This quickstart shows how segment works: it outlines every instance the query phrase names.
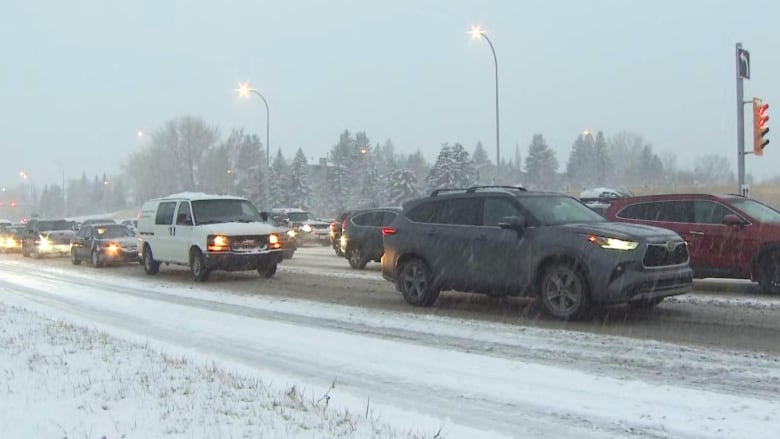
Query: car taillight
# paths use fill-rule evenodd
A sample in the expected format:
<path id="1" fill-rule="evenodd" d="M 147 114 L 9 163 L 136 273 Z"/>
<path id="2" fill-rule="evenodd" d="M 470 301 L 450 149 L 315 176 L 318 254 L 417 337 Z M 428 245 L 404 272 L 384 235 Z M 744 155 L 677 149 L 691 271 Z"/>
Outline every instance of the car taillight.
<path id="1" fill-rule="evenodd" d="M 382 234 L 383 236 L 392 235 L 396 233 L 397 231 L 395 228 L 391 227 L 385 227 L 383 228 L 382 229 Z"/>
<path id="2" fill-rule="evenodd" d="M 346 229 L 347 221 L 347 219 L 344 219 L 341 225 L 342 231 Z"/>

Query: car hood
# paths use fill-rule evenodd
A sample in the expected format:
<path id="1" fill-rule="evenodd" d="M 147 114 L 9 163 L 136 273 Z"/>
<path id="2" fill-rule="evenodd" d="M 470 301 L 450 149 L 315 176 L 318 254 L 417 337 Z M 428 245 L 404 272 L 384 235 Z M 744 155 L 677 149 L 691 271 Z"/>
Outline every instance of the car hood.
<path id="1" fill-rule="evenodd" d="M 677 233 L 673 231 L 659 227 L 644 225 L 627 223 L 609 222 L 599 222 L 595 223 L 580 223 L 568 224 L 561 226 L 565 229 L 573 232 L 587 234 L 594 234 L 607 237 L 648 241 L 677 239 L 681 239 Z"/>
<path id="2" fill-rule="evenodd" d="M 137 239 L 134 237 L 123 237 L 119 238 L 105 238 L 96 240 L 97 242 L 102 243 L 116 243 L 123 247 L 134 246 L 132 245 L 137 245 Z"/>
<path id="3" fill-rule="evenodd" d="M 276 231 L 275 227 L 262 222 L 253 222 L 249 223 L 243 222 L 230 222 L 228 223 L 212 224 L 200 226 L 210 234 L 217 235 L 267 235 Z"/>

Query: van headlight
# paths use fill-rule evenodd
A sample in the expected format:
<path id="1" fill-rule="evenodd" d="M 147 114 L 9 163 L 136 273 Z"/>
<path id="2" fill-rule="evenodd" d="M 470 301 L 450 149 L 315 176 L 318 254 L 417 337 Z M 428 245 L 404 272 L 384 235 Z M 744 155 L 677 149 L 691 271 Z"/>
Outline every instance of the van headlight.
<path id="1" fill-rule="evenodd" d="M 209 235 L 207 239 L 207 250 L 210 252 L 220 252 L 229 250 L 230 241 L 228 237 L 223 235 Z"/>
<path id="2" fill-rule="evenodd" d="M 310 225 L 308 224 L 304 224 L 303 226 L 302 224 L 301 230 L 302 230 L 307 233 L 311 232 L 312 229 Z"/>
<path id="3" fill-rule="evenodd" d="M 634 250 L 639 246 L 638 242 L 609 237 L 605 237 L 591 234 L 587 238 L 589 242 L 596 244 L 600 246 L 605 249 L 624 250 Z"/>

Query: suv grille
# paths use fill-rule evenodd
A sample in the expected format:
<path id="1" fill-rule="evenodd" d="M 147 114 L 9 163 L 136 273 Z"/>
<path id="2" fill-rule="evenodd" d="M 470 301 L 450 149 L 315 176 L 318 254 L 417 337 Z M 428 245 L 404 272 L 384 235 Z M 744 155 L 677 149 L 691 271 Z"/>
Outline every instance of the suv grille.
<path id="1" fill-rule="evenodd" d="M 687 262 L 689 257 L 688 248 L 685 242 L 674 242 L 674 246 L 671 251 L 668 249 L 666 244 L 648 244 L 647 250 L 643 259 L 643 265 L 646 267 L 656 267 L 682 264 Z"/>

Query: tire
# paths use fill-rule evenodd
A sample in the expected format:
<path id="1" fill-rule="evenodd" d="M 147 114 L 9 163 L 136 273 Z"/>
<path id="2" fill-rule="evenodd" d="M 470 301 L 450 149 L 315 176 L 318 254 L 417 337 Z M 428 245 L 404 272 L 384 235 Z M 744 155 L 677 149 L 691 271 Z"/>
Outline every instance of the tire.
<path id="1" fill-rule="evenodd" d="M 150 246 L 146 245 L 143 252 L 142 264 L 145 272 L 149 275 L 154 275 L 159 272 L 160 262 L 154 260 L 152 252 Z"/>
<path id="2" fill-rule="evenodd" d="M 544 273 L 540 286 L 540 293 L 545 310 L 554 317 L 564 320 L 573 320 L 585 317 L 590 309 L 590 294 L 587 282 L 581 271 L 574 265 L 570 263 L 561 263 L 550 266 Z"/>
<path id="3" fill-rule="evenodd" d="M 30 253 L 27 249 L 26 251 L 23 247 L 22 253 L 23 257 L 27 258 L 30 257 Z"/>
<path id="4" fill-rule="evenodd" d="M 433 277 L 431 271 L 426 263 L 419 259 L 414 258 L 408 261 L 399 269 L 398 276 L 398 287 L 407 303 L 415 306 L 428 307 L 432 306 L 439 296 L 440 292 L 439 288 L 432 283 Z"/>
<path id="5" fill-rule="evenodd" d="M 196 282 L 204 282 L 208 280 L 210 273 L 207 266 L 205 258 L 202 253 L 199 249 L 193 249 L 190 253 L 190 267 L 193 278 Z"/>
<path id="6" fill-rule="evenodd" d="M 358 247 L 352 247 L 347 250 L 347 258 L 350 265 L 353 269 L 363 269 L 367 266 L 368 261 L 363 254 L 363 251 Z"/>
<path id="7" fill-rule="evenodd" d="M 257 270 L 259 275 L 265 278 L 270 278 L 274 276 L 277 271 L 278 265 L 275 261 L 271 263 L 265 263 L 258 266 Z"/>
<path id="8" fill-rule="evenodd" d="M 91 262 L 94 268 L 99 268 L 104 266 L 105 265 L 99 252 L 95 249 L 93 249 L 91 253 Z"/>
<path id="9" fill-rule="evenodd" d="M 628 305 L 632 308 L 640 310 L 645 309 L 651 309 L 659 304 L 664 301 L 665 297 L 658 297 L 652 299 L 633 301 L 628 301 Z"/>
<path id="10" fill-rule="evenodd" d="M 780 251 L 775 250 L 764 254 L 759 261 L 758 266 L 758 282 L 763 293 L 776 295 L 780 293 Z"/>
<path id="11" fill-rule="evenodd" d="M 82 262 L 76 255 L 76 253 L 75 249 L 71 249 L 71 261 L 73 265 L 81 265 L 81 261 Z"/>

